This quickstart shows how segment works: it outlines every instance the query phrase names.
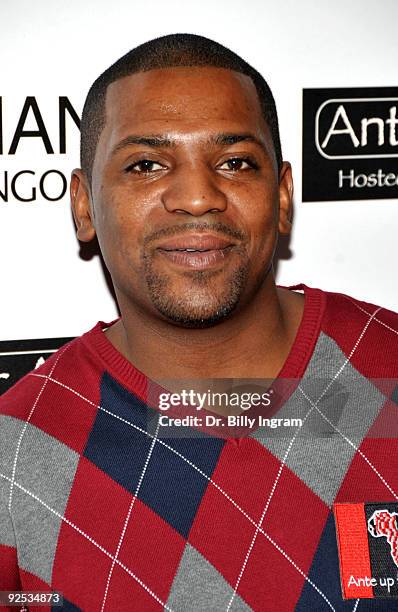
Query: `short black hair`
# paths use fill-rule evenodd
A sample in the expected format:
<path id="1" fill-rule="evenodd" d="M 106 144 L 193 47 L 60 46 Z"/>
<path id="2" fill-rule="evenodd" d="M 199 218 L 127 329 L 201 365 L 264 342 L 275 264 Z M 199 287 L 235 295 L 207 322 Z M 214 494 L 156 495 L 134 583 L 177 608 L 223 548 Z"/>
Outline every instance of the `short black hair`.
<path id="1" fill-rule="evenodd" d="M 209 66 L 229 69 L 250 76 L 257 91 L 264 118 L 269 128 L 273 142 L 279 174 L 282 166 L 282 156 L 277 114 L 274 97 L 265 79 L 251 66 L 244 60 L 228 48 L 208 38 L 193 34 L 178 33 L 160 37 L 144 43 L 134 48 L 119 59 L 99 76 L 92 85 L 87 95 L 83 109 L 81 123 L 81 146 L 80 150 L 81 166 L 91 185 L 93 164 L 99 138 L 105 124 L 105 99 L 107 88 L 113 82 L 130 75 L 155 69 L 182 66 Z"/>

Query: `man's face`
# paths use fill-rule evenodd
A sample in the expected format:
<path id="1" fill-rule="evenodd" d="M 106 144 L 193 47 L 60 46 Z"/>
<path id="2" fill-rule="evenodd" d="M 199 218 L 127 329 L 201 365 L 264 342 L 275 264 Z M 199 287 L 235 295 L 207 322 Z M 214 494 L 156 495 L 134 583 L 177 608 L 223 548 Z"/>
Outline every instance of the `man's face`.
<path id="1" fill-rule="evenodd" d="M 204 327 L 212 325 L 245 306 L 262 286 L 270 271 L 278 231 L 287 232 L 291 190 L 290 166 L 284 165 L 279 183 L 272 140 L 262 115 L 256 90 L 250 78 L 234 71 L 210 67 L 179 67 L 147 71 L 118 80 L 109 86 L 106 98 L 106 124 L 101 134 L 93 167 L 91 217 L 104 259 L 112 277 L 121 310 L 129 304 L 152 316 L 186 327 Z M 84 229 L 79 237 L 85 239 Z"/>

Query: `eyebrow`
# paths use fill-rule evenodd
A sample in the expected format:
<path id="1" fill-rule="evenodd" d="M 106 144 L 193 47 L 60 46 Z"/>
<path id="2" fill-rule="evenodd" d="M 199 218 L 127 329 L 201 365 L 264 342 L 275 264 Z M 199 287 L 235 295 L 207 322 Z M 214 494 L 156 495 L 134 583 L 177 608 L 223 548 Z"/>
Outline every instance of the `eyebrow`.
<path id="1" fill-rule="evenodd" d="M 121 150 L 134 144 L 147 146 L 155 148 L 176 148 L 178 141 L 169 138 L 168 136 L 154 134 L 152 135 L 130 135 L 120 141 L 114 148 L 111 155 L 114 155 Z M 210 137 L 205 142 L 210 145 L 216 145 L 227 146 L 242 142 L 253 142 L 265 150 L 266 150 L 265 144 L 261 140 L 251 133 L 220 133 Z"/>

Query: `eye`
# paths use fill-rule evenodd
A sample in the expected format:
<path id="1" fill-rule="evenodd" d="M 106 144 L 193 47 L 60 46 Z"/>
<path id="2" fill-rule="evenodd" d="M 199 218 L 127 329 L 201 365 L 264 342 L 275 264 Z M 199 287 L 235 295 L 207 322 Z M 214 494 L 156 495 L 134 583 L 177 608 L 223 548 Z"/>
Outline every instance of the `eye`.
<path id="1" fill-rule="evenodd" d="M 222 163 L 219 167 L 219 169 L 233 171 L 231 172 L 251 170 L 254 169 L 258 169 L 257 163 L 253 160 L 249 158 L 245 158 L 235 157 L 236 158 L 231 158 Z"/>
<path id="2" fill-rule="evenodd" d="M 125 170 L 125 172 L 130 172 L 140 174 L 147 174 L 158 171 L 165 168 L 159 163 L 152 160 L 146 159 L 142 159 L 128 166 Z"/>

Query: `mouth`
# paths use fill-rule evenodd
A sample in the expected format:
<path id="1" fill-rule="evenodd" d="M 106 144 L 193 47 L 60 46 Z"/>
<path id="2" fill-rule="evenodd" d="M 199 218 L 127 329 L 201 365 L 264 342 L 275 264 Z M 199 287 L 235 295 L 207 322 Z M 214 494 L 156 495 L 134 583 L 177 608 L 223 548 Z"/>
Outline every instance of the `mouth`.
<path id="1" fill-rule="evenodd" d="M 199 235 L 182 236 L 170 239 L 160 244 L 156 247 L 156 251 L 169 261 L 183 267 L 199 270 L 204 270 L 224 263 L 236 245 L 229 240 L 212 235 L 198 234 Z"/>

